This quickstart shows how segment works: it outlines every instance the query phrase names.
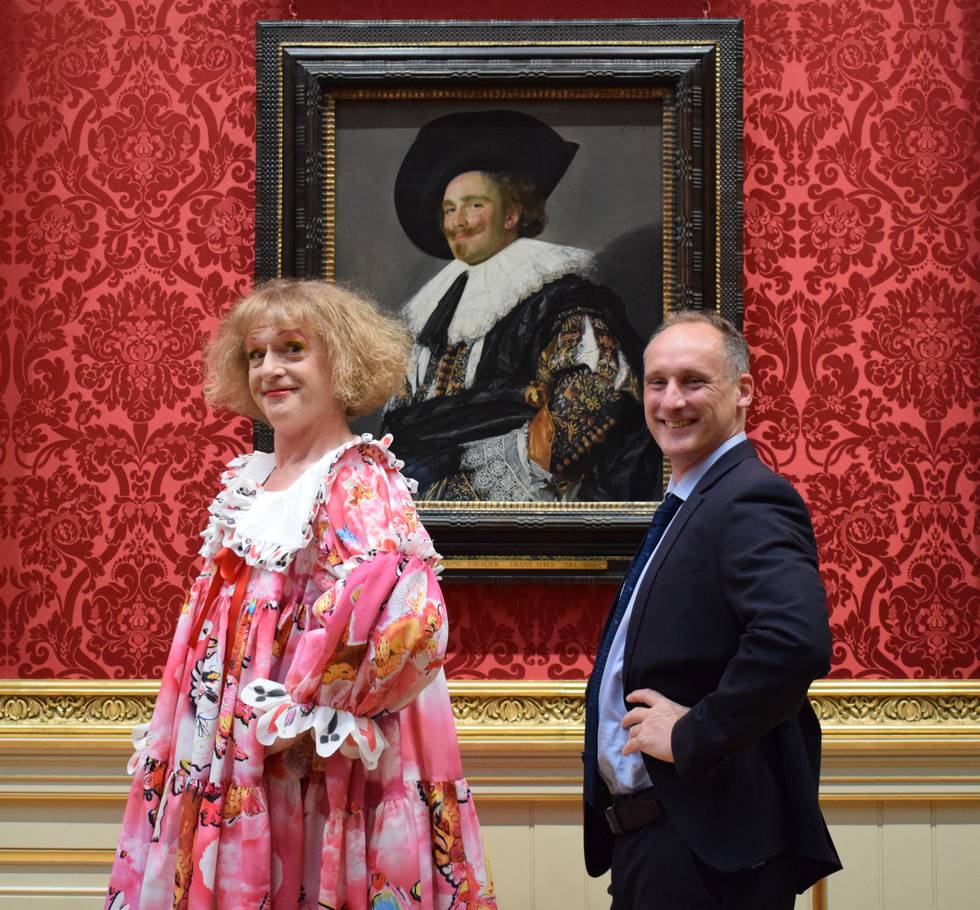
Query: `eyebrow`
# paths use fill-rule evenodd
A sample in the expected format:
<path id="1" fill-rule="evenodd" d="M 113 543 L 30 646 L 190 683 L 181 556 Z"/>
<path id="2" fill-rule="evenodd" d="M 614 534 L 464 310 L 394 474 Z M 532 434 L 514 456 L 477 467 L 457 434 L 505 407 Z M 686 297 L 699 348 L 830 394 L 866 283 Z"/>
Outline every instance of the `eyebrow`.
<path id="1" fill-rule="evenodd" d="M 280 338 L 285 335 L 291 335 L 298 336 L 308 342 L 308 338 L 304 332 L 304 331 L 298 328 L 286 328 L 278 331 L 276 337 Z M 254 333 L 250 331 L 245 337 L 245 342 L 252 341 Z"/>
<path id="2" fill-rule="evenodd" d="M 489 196 L 485 194 L 469 194 L 461 197 L 459 201 L 468 201 L 476 199 L 489 200 Z M 448 203 L 451 203 L 455 200 L 444 198 L 442 205 L 444 206 Z"/>
<path id="3" fill-rule="evenodd" d="M 691 367 L 683 370 L 679 374 L 682 379 L 691 377 L 704 378 L 709 378 L 715 374 L 712 371 L 704 369 Z M 664 377 L 671 371 L 660 369 L 652 369 L 654 370 L 644 371 L 644 379 L 658 377 Z"/>

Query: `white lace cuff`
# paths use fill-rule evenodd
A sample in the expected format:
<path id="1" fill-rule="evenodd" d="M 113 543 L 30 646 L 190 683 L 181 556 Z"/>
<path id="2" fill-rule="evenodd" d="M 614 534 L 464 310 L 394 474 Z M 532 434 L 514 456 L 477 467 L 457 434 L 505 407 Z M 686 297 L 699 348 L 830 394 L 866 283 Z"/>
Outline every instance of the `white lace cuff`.
<path id="1" fill-rule="evenodd" d="M 249 684 L 240 694 L 241 701 L 253 708 L 259 716 L 257 728 L 257 740 L 267 747 L 279 739 L 292 739 L 312 729 L 317 753 L 326 758 L 338 751 L 350 758 L 360 758 L 368 770 L 376 769 L 380 755 L 388 744 L 378 724 L 371 718 L 355 716 L 350 712 L 324 705 L 296 704 L 283 685 L 266 679 L 259 679 Z"/>
<path id="2" fill-rule="evenodd" d="M 481 498 L 492 501 L 553 501 L 556 497 L 552 475 L 529 459 L 527 449 L 527 423 L 523 426 L 505 434 L 465 444 L 460 466 L 470 474 L 470 483 Z"/>

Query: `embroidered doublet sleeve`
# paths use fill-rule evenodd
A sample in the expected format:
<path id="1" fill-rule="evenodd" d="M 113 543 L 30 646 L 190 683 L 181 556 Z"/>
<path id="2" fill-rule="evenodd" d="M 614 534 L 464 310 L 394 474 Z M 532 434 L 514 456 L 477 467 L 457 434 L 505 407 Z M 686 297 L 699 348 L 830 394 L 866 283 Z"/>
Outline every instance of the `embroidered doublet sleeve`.
<path id="1" fill-rule="evenodd" d="M 624 405 L 635 404 L 640 399 L 639 380 L 605 320 L 577 309 L 562 321 L 551 342 L 541 353 L 535 387 L 544 399 L 550 421 L 550 461 L 547 469 L 561 479 L 573 479 L 586 471 L 594 449 L 600 447 L 615 426 Z"/>

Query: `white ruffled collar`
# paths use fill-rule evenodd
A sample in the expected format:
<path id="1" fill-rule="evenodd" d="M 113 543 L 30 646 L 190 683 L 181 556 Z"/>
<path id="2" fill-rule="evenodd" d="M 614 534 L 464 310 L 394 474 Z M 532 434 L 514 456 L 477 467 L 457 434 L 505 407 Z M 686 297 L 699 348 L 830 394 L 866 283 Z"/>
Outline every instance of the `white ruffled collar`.
<path id="1" fill-rule="evenodd" d="M 275 465 L 275 454 L 256 451 L 238 456 L 230 461 L 221 477 L 222 488 L 208 509 L 211 517 L 201 536 L 204 541 L 199 554 L 208 559 L 224 547 L 232 549 L 250 565 L 275 571 L 285 571 L 298 554 L 313 539 L 314 521 L 319 507 L 326 499 L 336 475 L 335 466 L 349 449 L 369 444 L 385 459 L 392 470 L 400 471 L 404 464 L 389 449 L 392 437 L 388 434 L 379 440 L 366 433 L 328 452 L 305 470 L 286 490 L 263 492 L 261 486 Z M 415 481 L 404 478 L 411 492 L 415 492 Z"/>
<path id="2" fill-rule="evenodd" d="M 448 332 L 449 344 L 465 341 L 471 343 L 481 338 L 523 300 L 549 283 L 570 274 L 585 276 L 594 269 L 594 254 L 587 250 L 521 237 L 484 262 L 471 267 L 459 260 L 453 260 L 419 290 L 405 306 L 404 314 L 413 332 L 417 336 L 447 290 L 462 272 L 469 271 L 468 279 Z"/>

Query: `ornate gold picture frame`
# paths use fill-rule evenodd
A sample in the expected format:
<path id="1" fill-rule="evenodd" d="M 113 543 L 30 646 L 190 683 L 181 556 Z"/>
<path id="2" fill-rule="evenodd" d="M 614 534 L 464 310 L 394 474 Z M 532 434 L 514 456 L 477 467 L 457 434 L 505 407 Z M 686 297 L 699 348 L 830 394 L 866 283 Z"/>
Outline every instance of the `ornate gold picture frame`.
<path id="1" fill-rule="evenodd" d="M 356 284 L 394 308 L 417 287 L 423 270 L 434 266 L 417 258 L 397 227 L 391 198 L 396 168 L 413 133 L 447 111 L 516 110 L 533 114 L 579 145 L 576 170 L 548 203 L 557 241 L 603 249 L 610 286 L 621 295 L 638 339 L 649 334 L 670 307 L 712 308 L 741 323 L 742 128 L 742 32 L 740 20 L 555 22 L 259 22 L 257 38 L 257 279 L 285 276 L 321 277 Z M 610 499 L 426 501 L 420 511 L 455 578 L 601 579 L 619 575 L 661 494 L 663 467 L 651 445 L 650 481 Z M 269 446 L 268 430 L 257 426 L 256 446 Z"/>

